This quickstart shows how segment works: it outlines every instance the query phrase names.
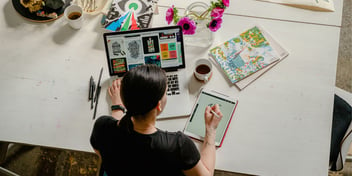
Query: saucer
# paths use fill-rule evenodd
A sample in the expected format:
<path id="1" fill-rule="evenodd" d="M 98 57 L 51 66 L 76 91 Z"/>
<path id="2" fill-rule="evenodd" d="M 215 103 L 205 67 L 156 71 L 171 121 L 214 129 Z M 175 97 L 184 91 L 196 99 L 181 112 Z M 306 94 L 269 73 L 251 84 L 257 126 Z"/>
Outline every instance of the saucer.
<path id="1" fill-rule="evenodd" d="M 206 83 L 210 81 L 212 77 L 213 73 L 212 71 L 211 73 L 207 82 L 206 82 L 203 80 L 201 80 L 196 77 L 194 73 L 193 74 L 193 75 L 197 81 L 201 82 L 202 83 Z"/>

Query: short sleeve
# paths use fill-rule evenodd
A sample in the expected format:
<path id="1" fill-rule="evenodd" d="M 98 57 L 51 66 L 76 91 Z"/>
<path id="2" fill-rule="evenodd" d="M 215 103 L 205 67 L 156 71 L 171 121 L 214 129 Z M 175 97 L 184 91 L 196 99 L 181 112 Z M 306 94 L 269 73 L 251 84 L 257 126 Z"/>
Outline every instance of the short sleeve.
<path id="1" fill-rule="evenodd" d="M 101 144 L 103 143 L 104 139 L 107 135 L 103 135 L 109 132 L 109 130 L 115 126 L 116 126 L 117 122 L 117 120 L 110 116 L 100 116 L 96 121 L 94 125 L 90 139 L 90 142 L 93 148 L 99 150 L 101 150 Z"/>
<path id="2" fill-rule="evenodd" d="M 200 154 L 197 148 L 192 140 L 187 136 L 180 132 L 181 135 L 179 143 L 180 145 L 180 157 L 182 161 L 182 166 L 181 166 L 183 170 L 187 170 L 192 168 L 197 164 L 200 159 Z"/>

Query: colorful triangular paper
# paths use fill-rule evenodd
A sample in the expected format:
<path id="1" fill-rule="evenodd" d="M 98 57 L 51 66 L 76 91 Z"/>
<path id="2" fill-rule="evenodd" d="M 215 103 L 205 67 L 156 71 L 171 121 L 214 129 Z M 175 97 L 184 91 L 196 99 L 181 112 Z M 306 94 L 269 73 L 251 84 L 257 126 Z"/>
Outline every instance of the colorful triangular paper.
<path id="1" fill-rule="evenodd" d="M 129 29 L 131 18 L 132 13 L 131 12 L 128 16 L 128 18 L 127 18 L 122 26 L 121 31 L 127 31 Z"/>
<path id="2" fill-rule="evenodd" d="M 107 29 L 111 31 L 117 31 L 120 27 L 121 29 L 121 26 L 123 22 L 129 14 L 129 12 L 126 12 L 125 14 L 118 19 L 112 22 L 108 25 L 105 27 Z"/>
<path id="3" fill-rule="evenodd" d="M 132 22 L 130 30 L 134 30 L 139 29 L 139 28 L 136 21 L 135 16 L 133 11 L 132 16 Z"/>

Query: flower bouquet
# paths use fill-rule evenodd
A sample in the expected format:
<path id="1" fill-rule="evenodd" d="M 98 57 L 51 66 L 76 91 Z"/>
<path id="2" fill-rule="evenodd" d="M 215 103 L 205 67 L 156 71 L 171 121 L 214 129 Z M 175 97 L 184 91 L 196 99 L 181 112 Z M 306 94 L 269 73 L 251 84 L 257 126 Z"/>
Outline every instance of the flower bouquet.
<path id="1" fill-rule="evenodd" d="M 202 2 L 196 2 L 187 7 L 184 16 L 179 16 L 177 8 L 173 6 L 168 9 L 166 13 L 166 20 L 169 25 L 172 22 L 177 25 L 181 26 L 183 30 L 183 34 L 188 35 L 193 35 L 196 33 L 197 27 L 205 27 L 198 25 L 203 25 L 211 31 L 216 32 L 221 26 L 223 13 L 226 8 L 229 7 L 229 0 L 217 0 L 216 2 L 212 1 L 210 6 Z M 194 10 L 198 7 L 202 9 L 201 11 Z"/>

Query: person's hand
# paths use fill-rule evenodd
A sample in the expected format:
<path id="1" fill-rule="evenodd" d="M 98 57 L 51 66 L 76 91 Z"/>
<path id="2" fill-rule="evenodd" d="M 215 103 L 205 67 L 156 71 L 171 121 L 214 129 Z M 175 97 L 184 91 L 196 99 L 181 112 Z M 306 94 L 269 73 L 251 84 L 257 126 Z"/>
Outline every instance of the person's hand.
<path id="1" fill-rule="evenodd" d="M 207 131 L 211 131 L 212 132 L 217 130 L 215 129 L 219 126 L 218 125 L 222 118 L 223 114 L 221 112 L 218 104 L 215 104 L 215 105 L 211 107 L 209 106 L 206 107 L 204 116 L 205 120 L 205 124 L 206 128 Z M 215 113 L 216 115 L 213 114 Z"/>
<path id="2" fill-rule="evenodd" d="M 111 99 L 112 105 L 123 105 L 120 94 L 120 91 L 121 79 L 117 79 L 113 81 L 112 84 L 108 89 L 109 94 Z"/>

